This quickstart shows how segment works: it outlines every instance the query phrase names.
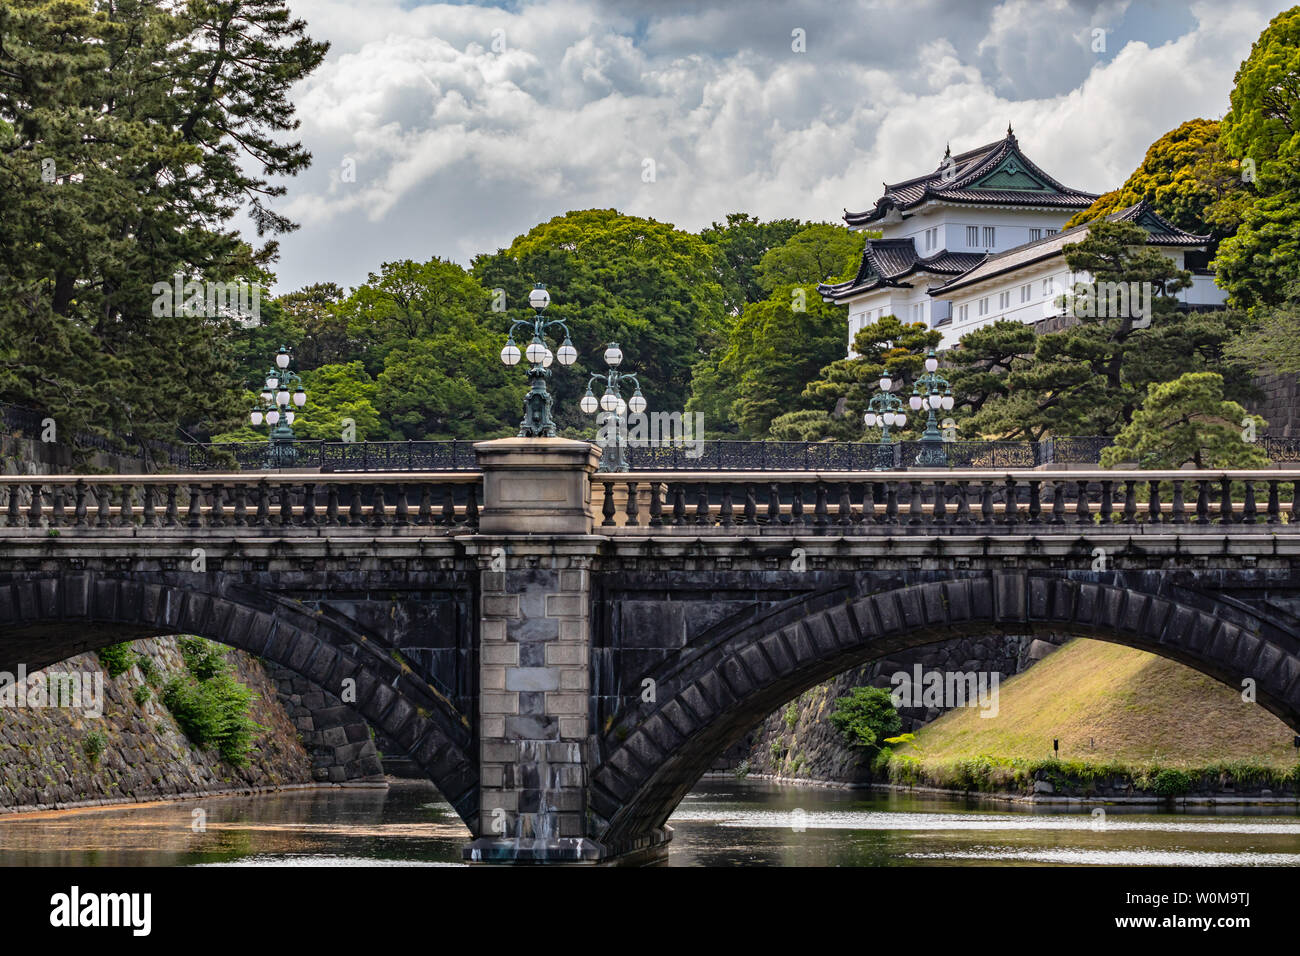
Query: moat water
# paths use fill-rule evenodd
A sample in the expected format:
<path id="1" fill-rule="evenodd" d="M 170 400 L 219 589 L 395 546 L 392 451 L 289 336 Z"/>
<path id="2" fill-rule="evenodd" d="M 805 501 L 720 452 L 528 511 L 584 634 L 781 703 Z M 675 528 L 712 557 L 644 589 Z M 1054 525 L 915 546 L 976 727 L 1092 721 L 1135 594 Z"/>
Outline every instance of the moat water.
<path id="1" fill-rule="evenodd" d="M 729 865 L 819 866 L 1040 865 L 1300 866 L 1300 806 L 1200 807 L 1157 813 L 1148 808 L 1106 807 L 1104 818 L 1088 809 L 1034 808 L 899 793 L 808 788 L 726 778 L 706 778 L 688 795 L 669 822 L 675 831 L 667 863 L 674 866 Z M 0 817 L 0 865 L 259 865 L 264 866 L 457 865 L 469 834 L 437 792 L 423 783 L 402 781 L 387 789 L 335 789 Z"/>

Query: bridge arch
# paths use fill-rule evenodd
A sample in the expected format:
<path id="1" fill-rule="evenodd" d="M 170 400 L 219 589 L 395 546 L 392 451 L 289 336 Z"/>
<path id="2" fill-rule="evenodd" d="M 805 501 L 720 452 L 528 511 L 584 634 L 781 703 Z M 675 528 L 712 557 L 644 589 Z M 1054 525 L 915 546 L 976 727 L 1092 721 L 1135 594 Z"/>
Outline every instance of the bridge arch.
<path id="1" fill-rule="evenodd" d="M 914 646 L 1012 627 L 1018 632 L 1048 629 L 1120 643 L 1176 660 L 1240 689 L 1242 677 L 1255 679 L 1258 702 L 1300 733 L 1300 634 L 1243 604 L 1212 596 L 1198 597 L 1114 575 L 1110 583 L 1058 573 L 1007 572 L 921 583 L 864 595 L 838 589 L 786 604 L 714 635 L 655 674 L 656 701 L 626 714 L 597 743 L 600 760 L 591 777 L 590 805 L 597 824 L 597 838 L 611 847 L 627 846 L 659 828 L 719 753 L 788 699 L 850 668 Z"/>
<path id="2" fill-rule="evenodd" d="M 165 574 L 142 580 L 127 574 L 80 571 L 0 575 L 0 669 L 11 670 L 21 661 L 31 670 L 118 642 L 177 634 L 195 634 L 271 661 L 337 693 L 347 678 L 355 679 L 356 701 L 348 703 L 368 722 L 404 747 L 474 833 L 478 825 L 478 778 L 471 724 L 438 689 L 424 682 L 389 656 L 386 646 L 348 621 L 215 575 L 178 578 Z"/>

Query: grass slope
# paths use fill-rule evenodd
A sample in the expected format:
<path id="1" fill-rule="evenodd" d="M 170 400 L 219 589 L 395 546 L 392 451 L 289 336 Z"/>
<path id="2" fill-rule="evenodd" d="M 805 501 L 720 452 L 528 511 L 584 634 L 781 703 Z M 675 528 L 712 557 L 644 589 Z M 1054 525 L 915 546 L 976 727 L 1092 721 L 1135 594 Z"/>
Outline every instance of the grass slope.
<path id="1" fill-rule="evenodd" d="M 986 755 L 1007 758 L 1051 758 L 1053 737 L 1060 740 L 1060 759 L 1094 763 L 1113 762 L 1132 766 L 1195 767 L 1239 761 L 1280 768 L 1296 766 L 1291 728 L 1256 704 L 1243 702 L 1240 692 L 1179 663 L 1141 651 L 1089 639 L 1075 639 L 1025 672 L 1001 684 L 997 717 L 981 717 L 979 708 L 954 709 L 920 730 L 913 745 L 897 752 L 917 756 L 927 765 Z"/>

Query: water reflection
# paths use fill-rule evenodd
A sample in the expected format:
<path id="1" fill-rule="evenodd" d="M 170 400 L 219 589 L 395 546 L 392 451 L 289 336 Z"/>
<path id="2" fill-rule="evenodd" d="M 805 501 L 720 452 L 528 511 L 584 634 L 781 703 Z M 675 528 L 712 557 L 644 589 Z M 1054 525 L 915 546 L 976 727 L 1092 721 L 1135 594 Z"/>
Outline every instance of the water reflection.
<path id="1" fill-rule="evenodd" d="M 906 866 L 951 865 L 1300 865 L 1300 810 L 1295 806 L 1195 808 L 1184 812 L 1152 812 L 1150 808 L 1109 806 L 1100 820 L 1086 808 L 1014 807 L 988 802 L 892 793 L 800 788 L 718 778 L 702 781 L 676 811 L 669 865 Z M 334 789 L 0 818 L 0 865 L 457 865 L 469 833 L 429 784 L 401 781 L 389 789 Z M 195 810 L 206 813 L 203 828 L 195 828 Z"/>

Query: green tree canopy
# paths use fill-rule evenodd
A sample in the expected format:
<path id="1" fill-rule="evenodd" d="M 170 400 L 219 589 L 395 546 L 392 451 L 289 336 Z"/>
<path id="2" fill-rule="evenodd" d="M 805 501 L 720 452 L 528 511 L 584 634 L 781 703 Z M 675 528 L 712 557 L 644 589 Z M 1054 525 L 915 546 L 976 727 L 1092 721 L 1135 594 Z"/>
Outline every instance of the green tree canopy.
<path id="1" fill-rule="evenodd" d="M 797 219 L 783 219 L 761 222 L 757 217 L 743 213 L 727 214 L 725 226 L 716 222 L 700 232 L 700 237 L 715 250 L 717 280 L 722 290 L 724 310 L 729 314 L 738 315 L 745 305 L 762 299 L 768 290 L 759 284 L 756 273 L 761 260 L 768 251 L 784 243 L 803 226 Z"/>
<path id="2" fill-rule="evenodd" d="M 1092 223 L 1086 238 L 1065 248 L 1065 260 L 1073 273 L 1090 275 L 1093 282 L 1078 284 L 1073 298 L 1079 317 L 1062 330 L 1032 337 L 1001 322 L 967 335 L 953 360 L 961 370 L 954 383 L 965 402 L 978 409 L 971 417 L 959 419 L 963 433 L 985 437 L 1038 440 L 1048 435 L 1114 435 L 1127 424 L 1152 383 L 1168 381 L 1188 371 L 1233 371 L 1234 392 L 1243 398 L 1250 393 L 1249 374 L 1225 356 L 1225 347 L 1245 319 L 1236 312 L 1179 312 L 1173 293 L 1186 286 L 1189 277 L 1156 249 L 1146 245 L 1146 232 L 1136 225 L 1099 220 Z M 1108 315 L 1097 300 L 1097 282 L 1152 284 L 1151 314 L 1145 327 L 1135 314 Z"/>
<path id="3" fill-rule="evenodd" d="M 1239 164 L 1231 159 L 1219 141 L 1219 122 L 1194 118 L 1165 134 L 1150 146 L 1142 162 L 1120 188 L 1103 194 L 1089 207 L 1074 215 L 1065 225 L 1067 229 L 1119 211 L 1144 200 L 1150 203 L 1160 215 L 1179 227 L 1195 234 L 1223 235 L 1224 224 L 1207 220 L 1207 210 L 1233 193 L 1244 191 Z"/>
<path id="4" fill-rule="evenodd" d="M 159 299 L 154 287 L 177 276 L 198 281 L 267 280 L 264 266 L 277 252 L 273 241 L 254 251 L 229 224 L 242 208 L 264 234 L 286 231 L 294 224 L 266 209 L 265 199 L 285 192 L 274 178 L 299 173 L 311 162 L 307 150 L 283 137 L 298 125 L 288 91 L 322 60 L 327 47 L 306 37 L 304 22 L 291 17 L 283 0 L 172 3 L 150 0 L 99 3 L 10 0 L 0 6 L 0 296 L 0 399 L 36 406 L 54 418 L 65 441 L 82 432 L 173 439 L 179 426 L 201 435 L 239 414 L 240 376 L 228 345 L 236 317 L 223 309 L 197 317 Z M 177 383 L 192 385 L 178 402 Z"/>
<path id="5" fill-rule="evenodd" d="M 1250 415 L 1239 403 L 1225 399 L 1223 376 L 1212 372 L 1188 372 L 1171 381 L 1151 384 L 1141 406 L 1102 457 L 1102 466 L 1111 467 L 1127 462 L 1135 462 L 1142 468 L 1175 469 L 1189 463 L 1198 468 L 1246 468 L 1267 466 L 1270 458 L 1255 440 L 1266 424 L 1260 416 Z"/>
<path id="6" fill-rule="evenodd" d="M 504 343 L 511 319 L 532 317 L 526 297 L 536 281 L 544 283 L 553 296 L 547 317 L 566 320 L 580 357 L 570 369 L 558 369 L 551 382 L 557 423 L 574 434 L 592 435 L 594 420 L 577 409 L 591 371 L 605 372 L 602 356 L 606 342 L 618 341 L 624 353 L 623 370 L 638 373 L 650 411 L 684 410 L 692 367 L 703 357 L 707 344 L 721 333 L 724 313 L 714 250 L 699 237 L 654 220 L 624 215 L 610 208 L 574 211 L 537 226 L 496 253 L 476 256 L 472 271 L 485 290 L 503 290 L 507 312 L 492 318 L 497 351 Z"/>

